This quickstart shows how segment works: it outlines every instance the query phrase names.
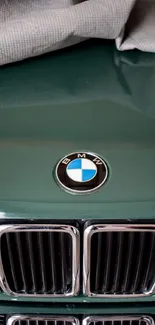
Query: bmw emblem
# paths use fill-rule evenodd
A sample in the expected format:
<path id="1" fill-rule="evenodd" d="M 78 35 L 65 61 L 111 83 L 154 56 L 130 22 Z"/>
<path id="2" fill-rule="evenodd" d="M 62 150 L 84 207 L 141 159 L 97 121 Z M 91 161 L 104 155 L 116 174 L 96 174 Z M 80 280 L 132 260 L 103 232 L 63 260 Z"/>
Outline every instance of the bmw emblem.
<path id="1" fill-rule="evenodd" d="M 58 163 L 56 167 L 56 178 L 58 183 L 62 188 L 68 192 L 75 194 L 87 194 L 92 193 L 99 189 L 106 181 L 108 176 L 108 168 L 106 162 L 102 158 L 98 156 L 93 153 L 85 152 L 76 152 L 68 155 L 61 159 Z"/>

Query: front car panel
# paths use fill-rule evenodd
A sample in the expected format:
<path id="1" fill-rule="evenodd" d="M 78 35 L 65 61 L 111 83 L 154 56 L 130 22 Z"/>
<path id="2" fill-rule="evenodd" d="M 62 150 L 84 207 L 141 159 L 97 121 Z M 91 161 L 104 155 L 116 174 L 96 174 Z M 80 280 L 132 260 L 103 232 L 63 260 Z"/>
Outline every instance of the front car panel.
<path id="1" fill-rule="evenodd" d="M 83 245 L 82 241 L 85 222 L 102 223 L 129 223 L 154 225 L 155 217 L 155 114 L 154 94 L 155 57 L 148 54 L 139 54 L 135 53 L 123 55 L 115 51 L 112 45 L 89 45 L 59 54 L 40 58 L 1 69 L 1 75 L 3 86 L 0 97 L 1 101 L 0 112 L 0 221 L 1 225 L 35 224 L 64 223 L 72 224 L 73 220 L 79 223 L 81 240 L 80 265 L 82 270 Z M 56 182 L 54 175 L 56 166 L 59 160 L 70 153 L 83 151 L 96 153 L 107 162 L 109 169 L 109 176 L 106 184 L 102 186 L 98 192 L 88 195 L 79 196 L 70 194 L 61 189 Z M 35 297 L 15 296 L 0 293 L 0 301 L 42 302 L 116 302 L 153 302 L 155 298 L 154 291 L 150 296 L 120 297 L 89 297 L 82 293 L 82 285 L 77 296 L 53 297 Z M 146 82 L 147 77 L 149 81 L 149 88 Z"/>

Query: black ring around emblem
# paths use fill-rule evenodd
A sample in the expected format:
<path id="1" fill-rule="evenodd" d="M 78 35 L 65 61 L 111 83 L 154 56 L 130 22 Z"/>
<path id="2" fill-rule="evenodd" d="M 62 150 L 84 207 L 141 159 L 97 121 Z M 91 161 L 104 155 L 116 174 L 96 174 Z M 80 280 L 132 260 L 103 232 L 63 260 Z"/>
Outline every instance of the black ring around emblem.
<path id="1" fill-rule="evenodd" d="M 58 163 L 56 167 L 55 174 L 57 182 L 61 188 L 70 193 L 75 194 L 88 194 L 92 193 L 96 191 L 106 182 L 108 175 L 108 167 L 105 161 L 99 156 L 93 153 L 85 152 L 76 152 L 68 155 L 62 158 Z M 96 172 L 94 173 L 94 177 L 90 178 L 90 180 L 88 181 L 76 181 L 69 177 L 67 171 L 69 164 L 75 160 L 79 160 L 86 161 L 91 164 L 95 164 L 94 168 L 96 168 Z"/>

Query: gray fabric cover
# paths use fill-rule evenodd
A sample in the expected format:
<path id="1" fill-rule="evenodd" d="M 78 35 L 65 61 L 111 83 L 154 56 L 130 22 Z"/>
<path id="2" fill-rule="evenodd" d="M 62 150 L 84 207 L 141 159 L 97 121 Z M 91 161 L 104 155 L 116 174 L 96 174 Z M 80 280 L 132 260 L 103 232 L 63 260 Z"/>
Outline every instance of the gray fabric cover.
<path id="1" fill-rule="evenodd" d="M 0 0 L 0 65 L 20 60 L 62 48 L 79 42 L 88 38 L 94 38 L 115 39 L 116 43 L 117 49 L 122 51 L 136 48 L 144 51 L 155 52 L 155 0 L 89 0 L 85 1 L 77 0 Z"/>

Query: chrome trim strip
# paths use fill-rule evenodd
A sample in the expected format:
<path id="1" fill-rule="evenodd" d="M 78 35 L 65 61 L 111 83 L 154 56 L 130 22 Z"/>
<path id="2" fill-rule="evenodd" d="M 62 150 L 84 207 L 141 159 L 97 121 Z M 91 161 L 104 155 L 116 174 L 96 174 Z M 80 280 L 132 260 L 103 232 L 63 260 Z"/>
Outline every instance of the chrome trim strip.
<path id="1" fill-rule="evenodd" d="M 60 225 L 52 224 L 19 224 L 17 225 L 4 225 L 0 226 L 0 239 L 3 234 L 9 232 L 35 232 L 39 231 L 44 232 L 62 232 L 70 234 L 72 238 L 72 288 L 71 292 L 63 294 L 20 294 L 12 291 L 9 287 L 4 271 L 2 262 L 1 247 L 1 239 L 0 242 L 0 285 L 2 289 L 7 295 L 11 295 L 17 297 L 43 297 L 41 298 L 48 297 L 64 297 L 75 296 L 78 294 L 79 290 L 79 285 L 80 263 L 80 235 L 78 230 L 76 227 L 69 225 L 64 225 L 58 224 Z"/>
<path id="2" fill-rule="evenodd" d="M 50 316 L 40 315 L 42 316 L 35 315 L 37 316 L 31 315 L 15 315 L 10 317 L 9 317 L 6 323 L 6 325 L 13 325 L 17 322 L 15 321 L 23 321 L 21 320 L 28 321 L 32 320 L 37 321 L 43 320 L 46 321 L 56 321 L 71 322 L 72 324 L 73 325 L 80 325 L 80 323 L 78 319 L 74 317 L 70 316 Z"/>
<path id="3" fill-rule="evenodd" d="M 115 232 L 130 232 L 128 231 L 135 232 L 155 232 L 155 225 L 151 225 L 147 224 L 146 225 L 130 224 L 95 224 L 86 228 L 84 232 L 83 254 L 83 292 L 86 296 L 90 297 L 109 298 L 125 298 L 123 299 L 129 298 L 144 297 L 153 295 L 155 292 L 155 282 L 153 285 L 150 291 L 148 291 L 142 294 L 96 294 L 91 292 L 90 289 L 90 260 L 91 242 L 91 238 L 94 233 L 103 232 L 110 232 L 108 231 Z"/>
<path id="4" fill-rule="evenodd" d="M 89 316 L 83 319 L 82 324 L 83 325 L 90 325 L 91 321 L 92 323 L 93 321 L 93 325 L 95 325 L 94 323 L 100 321 L 98 322 L 111 321 L 135 321 L 135 320 L 140 322 L 142 321 L 146 322 L 146 325 L 154 325 L 154 321 L 152 317 L 148 316 L 131 316 L 133 315 L 126 316 L 122 316 L 122 315 L 120 316 Z"/>

